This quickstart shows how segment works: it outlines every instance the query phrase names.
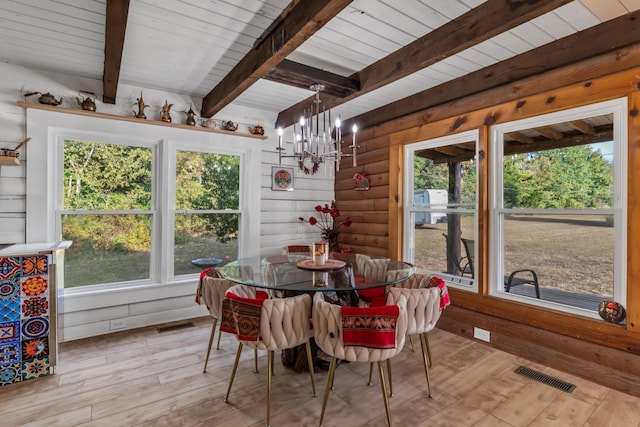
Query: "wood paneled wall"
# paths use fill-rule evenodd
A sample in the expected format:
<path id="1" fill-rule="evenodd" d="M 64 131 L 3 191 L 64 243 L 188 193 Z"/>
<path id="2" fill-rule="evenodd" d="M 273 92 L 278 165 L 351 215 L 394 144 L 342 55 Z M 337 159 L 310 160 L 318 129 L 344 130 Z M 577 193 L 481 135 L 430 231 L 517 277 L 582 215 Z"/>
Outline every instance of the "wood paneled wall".
<path id="1" fill-rule="evenodd" d="M 452 304 L 457 308 L 444 312 L 443 328 L 471 337 L 473 326 L 483 326 L 492 331 L 492 345 L 590 378 L 627 392 L 640 395 L 640 388 L 630 386 L 628 381 L 620 381 L 621 373 L 640 377 L 640 244 L 635 236 L 640 235 L 640 77 L 640 44 L 616 54 L 612 53 L 505 86 L 496 88 L 366 129 L 359 133 L 358 168 L 343 168 L 336 178 L 336 200 L 340 209 L 353 218 L 355 224 L 341 234 L 342 242 L 358 252 L 402 258 L 402 147 L 407 144 L 473 129 L 480 129 L 478 216 L 479 224 L 478 293 L 451 290 Z M 628 257 L 627 278 L 627 325 L 615 325 L 596 320 L 499 299 L 488 295 L 488 219 L 487 188 L 488 132 L 491 125 L 599 102 L 620 97 L 629 97 Z M 353 191 L 352 177 L 355 172 L 365 173 L 371 180 L 371 189 L 367 191 Z M 605 362 L 605 354 L 612 360 L 621 360 L 625 367 Z"/>

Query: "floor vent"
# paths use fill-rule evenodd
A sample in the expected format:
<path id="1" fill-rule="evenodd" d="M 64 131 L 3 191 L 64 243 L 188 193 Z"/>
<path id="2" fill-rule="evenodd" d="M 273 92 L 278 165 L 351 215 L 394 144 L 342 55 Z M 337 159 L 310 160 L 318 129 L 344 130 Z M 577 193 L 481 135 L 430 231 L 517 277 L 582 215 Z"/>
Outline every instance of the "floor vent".
<path id="1" fill-rule="evenodd" d="M 157 328 L 157 332 L 160 333 L 168 332 L 177 330 L 182 329 L 193 327 L 196 326 L 191 322 L 186 322 L 188 323 L 183 323 L 172 325 Z"/>
<path id="2" fill-rule="evenodd" d="M 520 365 L 515 371 L 515 373 L 519 374 L 566 392 L 571 393 L 576 387 L 575 385 L 567 382 L 547 375 L 538 371 L 533 370 Z"/>

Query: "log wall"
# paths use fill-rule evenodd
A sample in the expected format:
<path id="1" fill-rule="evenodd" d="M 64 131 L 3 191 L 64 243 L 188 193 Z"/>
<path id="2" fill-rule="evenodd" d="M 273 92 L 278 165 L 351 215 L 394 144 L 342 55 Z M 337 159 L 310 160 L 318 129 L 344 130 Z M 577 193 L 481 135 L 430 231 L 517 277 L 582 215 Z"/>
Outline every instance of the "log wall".
<path id="1" fill-rule="evenodd" d="M 474 325 L 492 331 L 492 345 L 502 349 L 588 378 L 620 390 L 640 396 L 640 387 L 634 385 L 640 377 L 640 240 L 633 236 L 640 236 L 640 74 L 640 44 L 621 52 L 609 54 L 457 100 L 366 129 L 359 133 L 358 168 L 344 168 L 336 175 L 336 200 L 340 210 L 352 217 L 354 225 L 341 233 L 341 240 L 355 252 L 402 258 L 402 168 L 402 149 L 404 145 L 472 129 L 480 129 L 478 168 L 479 193 L 478 198 L 478 293 L 450 290 L 453 308 L 443 314 L 441 327 L 472 338 Z M 488 179 L 487 170 L 489 129 L 492 125 L 604 101 L 621 97 L 629 97 L 628 202 L 627 325 L 617 325 L 491 297 L 488 292 Z M 355 172 L 363 173 L 371 179 L 371 190 L 354 192 L 352 179 Z"/>

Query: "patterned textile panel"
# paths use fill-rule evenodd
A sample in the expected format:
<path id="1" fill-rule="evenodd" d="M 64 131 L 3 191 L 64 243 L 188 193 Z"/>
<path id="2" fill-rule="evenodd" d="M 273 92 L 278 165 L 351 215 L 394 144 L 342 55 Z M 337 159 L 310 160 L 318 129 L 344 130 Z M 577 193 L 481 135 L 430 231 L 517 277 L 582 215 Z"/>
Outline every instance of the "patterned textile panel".
<path id="1" fill-rule="evenodd" d="M 6 257 L 0 258 L 0 386 L 37 378 L 50 373 L 49 353 L 50 345 L 49 339 L 50 327 L 49 318 L 50 314 L 49 257 L 45 255 L 31 255 L 27 256 Z"/>

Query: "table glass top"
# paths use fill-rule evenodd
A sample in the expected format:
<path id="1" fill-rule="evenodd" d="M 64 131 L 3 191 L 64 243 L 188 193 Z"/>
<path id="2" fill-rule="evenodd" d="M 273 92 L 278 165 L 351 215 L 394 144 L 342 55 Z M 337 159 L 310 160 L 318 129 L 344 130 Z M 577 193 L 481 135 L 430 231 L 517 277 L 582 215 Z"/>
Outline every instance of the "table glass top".
<path id="1" fill-rule="evenodd" d="M 390 285 L 403 281 L 412 275 L 416 269 L 411 264 L 386 258 L 374 257 L 367 257 L 359 263 L 360 270 L 353 260 L 342 257 L 338 260 L 328 262 L 325 268 L 315 266 L 309 256 L 295 255 L 277 255 L 273 256 L 260 256 L 245 258 L 230 262 L 219 269 L 223 277 L 234 282 L 267 289 L 312 292 L 323 291 L 346 290 L 350 288 L 349 270 L 353 270 L 354 277 L 358 278 L 358 289 L 364 289 Z"/>

